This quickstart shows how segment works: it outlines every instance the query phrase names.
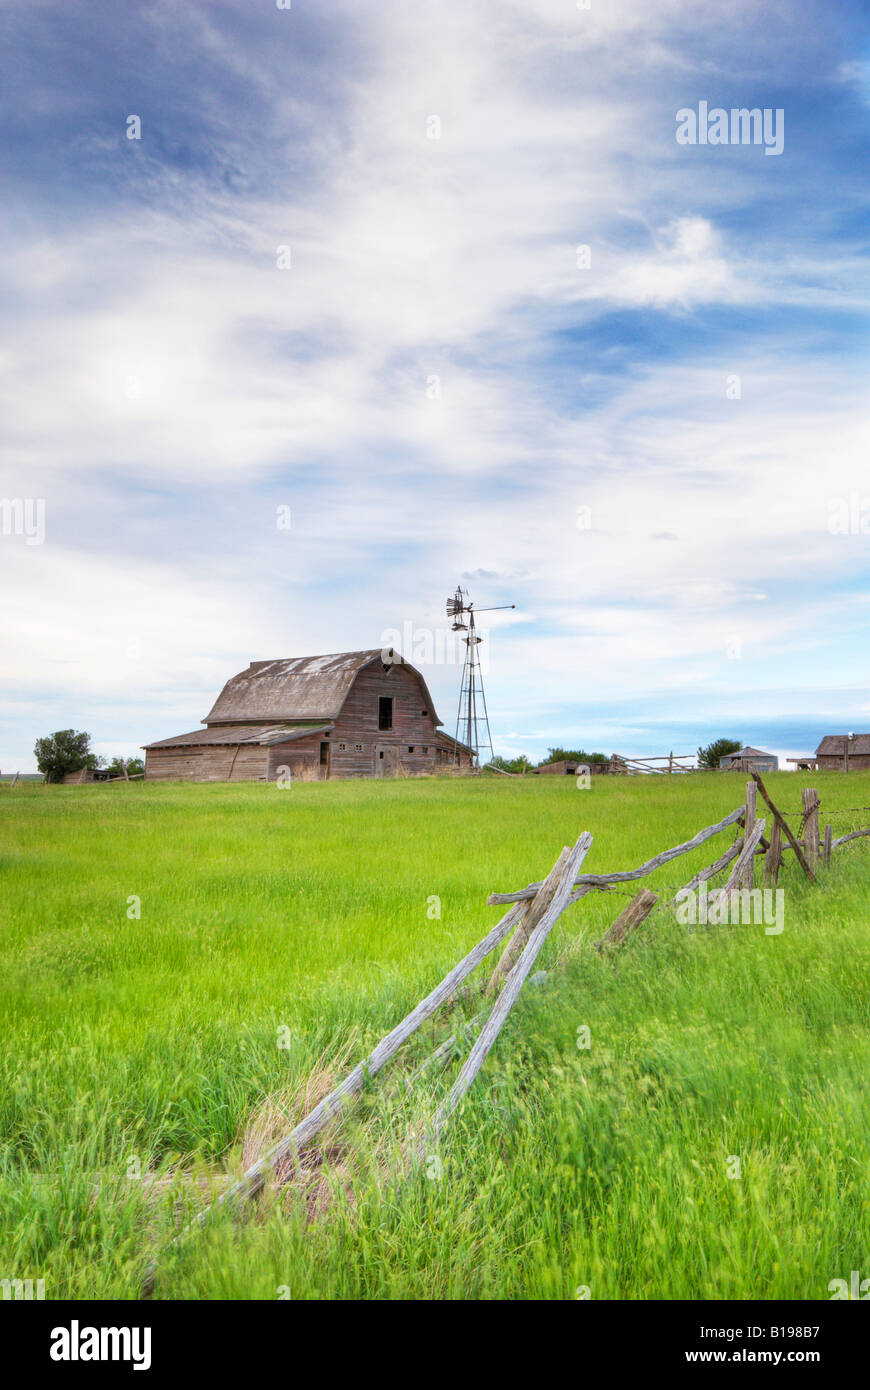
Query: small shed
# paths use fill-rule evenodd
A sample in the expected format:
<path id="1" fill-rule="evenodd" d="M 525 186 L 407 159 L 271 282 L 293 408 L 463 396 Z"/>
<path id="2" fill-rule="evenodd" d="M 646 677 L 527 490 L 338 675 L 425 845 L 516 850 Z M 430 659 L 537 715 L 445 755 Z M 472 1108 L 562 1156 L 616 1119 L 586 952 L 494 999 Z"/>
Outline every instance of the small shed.
<path id="1" fill-rule="evenodd" d="M 720 758 L 719 767 L 723 770 L 747 772 L 770 772 L 778 770 L 778 756 L 748 745 L 736 751 Z"/>
<path id="2" fill-rule="evenodd" d="M 848 771 L 870 768 L 870 734 L 825 735 L 815 752 L 818 769 Z"/>

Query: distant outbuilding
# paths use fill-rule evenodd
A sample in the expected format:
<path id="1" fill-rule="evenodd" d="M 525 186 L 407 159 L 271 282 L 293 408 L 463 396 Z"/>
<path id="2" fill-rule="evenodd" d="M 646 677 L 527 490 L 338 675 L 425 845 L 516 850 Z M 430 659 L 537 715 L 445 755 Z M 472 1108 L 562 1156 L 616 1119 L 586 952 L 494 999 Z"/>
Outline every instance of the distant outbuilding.
<path id="1" fill-rule="evenodd" d="M 870 734 L 827 735 L 823 738 L 816 751 L 816 764 L 819 769 L 849 771 L 870 768 Z"/>
<path id="2" fill-rule="evenodd" d="M 95 768 L 85 767 L 65 774 L 62 779 L 64 784 L 81 784 L 93 782 L 102 782 L 109 781 L 113 775 L 107 768 Z"/>
<path id="3" fill-rule="evenodd" d="M 721 757 L 719 763 L 720 769 L 745 772 L 768 772 L 778 770 L 778 756 L 748 745 L 736 751 Z"/>

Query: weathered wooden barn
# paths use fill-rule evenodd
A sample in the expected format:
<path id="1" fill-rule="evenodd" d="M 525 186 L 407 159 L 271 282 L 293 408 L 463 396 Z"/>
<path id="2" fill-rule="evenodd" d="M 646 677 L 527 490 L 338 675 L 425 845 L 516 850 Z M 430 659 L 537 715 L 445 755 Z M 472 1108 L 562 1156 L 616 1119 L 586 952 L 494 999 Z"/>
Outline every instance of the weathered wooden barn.
<path id="1" fill-rule="evenodd" d="M 870 734 L 825 735 L 816 751 L 816 766 L 821 769 L 846 771 L 870 768 Z"/>
<path id="2" fill-rule="evenodd" d="M 377 650 L 255 662 L 227 682 L 201 728 L 145 746 L 147 780 L 238 781 L 273 781 L 283 775 L 307 781 L 423 774 L 453 767 L 470 768 L 470 751 L 443 731 L 423 676 L 396 652 Z"/>

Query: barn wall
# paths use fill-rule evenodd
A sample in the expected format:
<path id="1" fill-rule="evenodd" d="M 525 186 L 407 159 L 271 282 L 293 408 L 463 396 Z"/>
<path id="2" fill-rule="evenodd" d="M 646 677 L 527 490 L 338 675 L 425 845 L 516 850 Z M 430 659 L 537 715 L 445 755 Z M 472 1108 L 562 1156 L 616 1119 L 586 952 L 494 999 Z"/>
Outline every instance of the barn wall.
<path id="1" fill-rule="evenodd" d="M 266 780 L 268 768 L 268 748 L 256 745 L 214 746 L 188 745 L 178 747 L 146 750 L 146 780 L 235 781 Z"/>
<path id="2" fill-rule="evenodd" d="M 761 772 L 774 772 L 778 770 L 778 759 L 774 757 L 768 759 L 753 757 L 754 758 L 736 759 L 720 763 L 720 770 L 726 771 L 747 772 L 754 770 Z"/>
<path id="3" fill-rule="evenodd" d="M 323 773 L 320 764 L 320 744 L 323 736 L 318 735 L 271 746 L 268 750 L 268 780 L 272 781 L 277 780 L 281 767 L 289 767 L 292 780 L 312 781 L 322 780 Z"/>
<path id="4" fill-rule="evenodd" d="M 400 769 L 411 775 L 433 771 L 435 765 L 435 754 L 438 737 L 433 717 L 417 675 L 398 663 L 385 671 L 378 662 L 360 671 L 330 736 L 331 753 L 330 777 L 372 777 L 376 771 L 376 744 L 397 746 Z M 389 732 L 378 729 L 378 701 L 381 696 L 391 696 L 393 700 L 393 728 Z"/>
<path id="5" fill-rule="evenodd" d="M 435 768 L 442 771 L 454 771 L 460 768 L 468 768 L 472 765 L 470 755 L 464 750 L 459 750 L 459 758 L 456 762 L 453 746 L 439 744 L 436 748 L 435 759 Z"/>
<path id="6" fill-rule="evenodd" d="M 818 768 L 826 770 L 844 770 L 844 758 L 842 754 L 823 754 L 818 756 Z M 848 761 L 848 771 L 870 769 L 870 754 L 850 754 Z"/>

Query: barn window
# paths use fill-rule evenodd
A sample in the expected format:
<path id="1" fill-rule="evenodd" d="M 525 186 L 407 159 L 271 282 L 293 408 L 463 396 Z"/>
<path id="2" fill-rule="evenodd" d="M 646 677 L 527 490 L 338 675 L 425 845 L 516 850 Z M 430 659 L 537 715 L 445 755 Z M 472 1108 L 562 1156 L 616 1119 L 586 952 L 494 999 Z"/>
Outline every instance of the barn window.
<path id="1" fill-rule="evenodd" d="M 338 746 L 339 751 L 346 751 L 346 747 L 347 747 L 346 743 L 339 743 Z"/>
<path id="2" fill-rule="evenodd" d="M 414 751 L 414 746 L 408 746 L 408 753 L 413 755 Z"/>
<path id="3" fill-rule="evenodd" d="M 422 709 L 424 710 L 421 710 L 421 717 L 428 717 L 428 712 L 426 709 Z"/>
<path id="4" fill-rule="evenodd" d="M 359 752 L 363 751 L 363 743 L 355 743 L 355 751 Z"/>
<path id="5" fill-rule="evenodd" d="M 393 724 L 393 697 L 387 697 L 379 696 L 378 721 L 379 730 L 384 731 L 392 730 Z"/>
<path id="6" fill-rule="evenodd" d="M 430 752 L 428 746 L 423 746 L 422 748 L 422 752 L 425 756 L 426 755 Z"/>

